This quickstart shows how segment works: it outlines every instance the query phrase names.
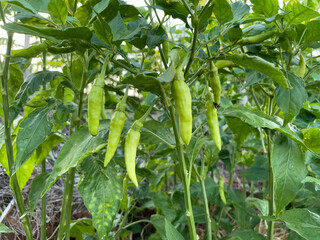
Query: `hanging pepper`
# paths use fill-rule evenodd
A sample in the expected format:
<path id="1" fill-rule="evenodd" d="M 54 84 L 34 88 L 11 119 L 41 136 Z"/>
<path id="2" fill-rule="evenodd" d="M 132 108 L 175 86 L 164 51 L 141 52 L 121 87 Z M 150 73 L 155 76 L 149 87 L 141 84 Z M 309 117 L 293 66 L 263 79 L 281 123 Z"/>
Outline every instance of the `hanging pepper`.
<path id="1" fill-rule="evenodd" d="M 140 132 L 143 126 L 143 123 L 150 113 L 154 104 L 151 104 L 149 108 L 145 114 L 139 119 L 135 121 L 129 130 L 126 137 L 125 142 L 125 150 L 124 148 L 125 156 L 125 162 L 128 175 L 131 180 L 136 187 L 138 187 L 138 182 L 137 180 L 135 166 L 136 168 L 136 154 L 140 139 Z"/>
<path id="2" fill-rule="evenodd" d="M 183 142 L 187 145 L 188 145 L 191 139 L 192 133 L 192 101 L 189 87 L 188 86 L 184 81 L 184 74 L 181 66 L 176 69 L 176 72 L 174 80 L 172 83 L 172 88 L 173 98 L 178 114 L 179 118 L 179 122 L 180 132 Z"/>
<path id="3" fill-rule="evenodd" d="M 116 151 L 118 144 L 119 144 L 121 135 L 125 121 L 125 115 L 126 101 L 128 93 L 128 88 L 127 86 L 126 91 L 126 92 L 124 96 L 121 101 L 117 104 L 115 113 L 114 114 L 111 120 L 110 124 L 108 142 L 105 158 L 104 162 L 104 166 L 106 166 L 110 161 L 114 155 Z"/>
<path id="4" fill-rule="evenodd" d="M 207 121 L 210 131 L 212 138 L 216 145 L 219 150 L 221 150 L 221 140 L 219 126 L 219 122 L 217 112 L 217 110 L 213 102 L 213 95 L 207 88 L 205 98 L 206 101 L 205 106 L 205 111 L 207 119 Z"/>
<path id="5" fill-rule="evenodd" d="M 101 73 L 95 81 L 94 84 L 91 89 L 88 99 L 88 125 L 90 134 L 94 136 L 97 135 L 99 127 L 99 122 L 102 108 L 103 98 L 103 88 L 105 83 L 104 78 L 107 66 L 107 61 L 105 61 L 103 65 Z"/>
<path id="6" fill-rule="evenodd" d="M 209 82 L 211 87 L 213 91 L 214 97 L 214 102 L 219 105 L 220 104 L 221 92 L 221 85 L 220 78 L 218 73 L 218 69 L 212 61 L 210 63 L 210 70 L 208 74 Z"/>
<path id="7" fill-rule="evenodd" d="M 305 60 L 303 56 L 302 52 L 300 52 L 300 57 L 299 64 L 297 69 L 296 74 L 302 78 L 304 77 L 306 69 L 306 65 Z"/>

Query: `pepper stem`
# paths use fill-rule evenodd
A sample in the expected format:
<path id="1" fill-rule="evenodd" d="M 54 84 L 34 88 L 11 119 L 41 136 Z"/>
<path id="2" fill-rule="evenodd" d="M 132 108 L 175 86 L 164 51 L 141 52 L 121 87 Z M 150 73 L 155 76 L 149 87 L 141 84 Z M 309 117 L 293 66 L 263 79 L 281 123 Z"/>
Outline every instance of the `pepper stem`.
<path id="1" fill-rule="evenodd" d="M 97 86 L 104 87 L 105 82 L 104 79 L 108 63 L 108 59 L 107 58 L 104 62 L 104 64 L 103 64 L 101 72 L 96 80 L 95 85 Z"/>
<path id="2" fill-rule="evenodd" d="M 126 104 L 126 102 L 128 95 L 129 86 L 127 84 L 125 93 L 124 95 L 120 102 L 118 103 L 116 107 L 116 111 L 125 112 Z"/>
<path id="3" fill-rule="evenodd" d="M 159 99 L 155 99 L 150 105 L 148 109 L 143 116 L 139 119 L 137 120 L 141 123 L 143 123 L 147 117 L 148 117 L 152 110 L 154 105 L 158 100 Z"/>

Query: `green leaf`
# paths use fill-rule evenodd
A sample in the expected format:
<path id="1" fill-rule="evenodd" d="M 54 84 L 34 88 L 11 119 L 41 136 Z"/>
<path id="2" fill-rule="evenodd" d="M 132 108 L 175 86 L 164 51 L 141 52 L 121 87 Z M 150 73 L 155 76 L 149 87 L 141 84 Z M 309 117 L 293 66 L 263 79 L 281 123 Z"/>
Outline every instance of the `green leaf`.
<path id="1" fill-rule="evenodd" d="M 268 205 L 268 201 L 266 200 L 264 200 L 252 197 L 249 197 L 245 199 L 246 204 L 250 206 L 254 206 L 260 211 L 262 215 L 268 215 L 268 209 L 269 209 Z"/>
<path id="2" fill-rule="evenodd" d="M 312 177 L 308 176 L 301 182 L 304 183 L 308 183 L 306 182 L 310 183 L 314 183 L 320 186 L 320 179 L 319 179 Z"/>
<path id="3" fill-rule="evenodd" d="M 38 202 L 41 196 L 41 193 L 43 189 L 47 178 L 48 178 L 49 174 L 50 173 L 41 173 L 34 178 L 32 182 L 30 192 L 28 197 L 29 201 L 29 211 L 31 215 L 32 216 Z"/>
<path id="4" fill-rule="evenodd" d="M 40 89 L 40 86 L 44 86 L 49 82 L 60 76 L 64 76 L 64 74 L 60 72 L 52 71 L 54 72 L 46 71 L 38 71 L 40 72 L 33 73 L 28 76 L 21 86 L 15 98 L 15 102 L 10 108 L 10 121 L 12 122 L 19 113 L 21 110 L 23 106 L 27 101 L 29 96 Z"/>
<path id="5" fill-rule="evenodd" d="M 314 18 L 319 17 L 320 15 L 318 12 L 310 8 L 303 5 L 296 0 L 290 0 L 292 1 L 288 2 L 284 9 L 285 11 L 289 11 L 291 13 L 286 14 L 284 17 L 285 20 L 290 24 L 296 24 L 304 22 L 307 22 Z"/>
<path id="6" fill-rule="evenodd" d="M 37 166 L 41 165 L 40 164 L 54 147 L 63 142 L 65 139 L 61 136 L 56 133 L 49 135 L 43 143 L 37 148 L 35 152 L 34 152 Z"/>
<path id="7" fill-rule="evenodd" d="M 13 231 L 5 225 L 2 223 L 0 223 L 0 233 L 12 233 Z"/>
<path id="8" fill-rule="evenodd" d="M 166 31 L 160 26 L 157 27 L 152 29 L 148 31 L 147 42 L 147 46 L 148 44 L 149 49 L 152 49 L 159 45 L 163 42 L 168 38 Z"/>
<path id="9" fill-rule="evenodd" d="M 187 155 L 191 164 L 193 164 L 194 161 L 198 155 L 202 147 L 208 139 L 208 138 L 204 136 L 198 137 L 193 136 L 191 140 L 186 149 Z"/>
<path id="10" fill-rule="evenodd" d="M 276 15 L 278 12 L 278 0 L 266 0 L 262 1 L 258 0 L 251 0 L 251 1 L 254 5 L 253 7 L 253 11 L 258 14 L 261 14 L 267 17 L 270 17 Z"/>
<path id="11" fill-rule="evenodd" d="M 211 4 L 211 5 L 203 9 L 199 15 L 199 22 L 198 26 L 200 30 L 204 27 L 205 27 L 208 20 L 211 16 L 213 11 L 214 4 Z M 207 4 L 209 4 L 208 2 Z"/>
<path id="12" fill-rule="evenodd" d="M 284 125 L 285 125 L 290 122 L 299 114 L 300 110 L 305 102 L 307 101 L 308 96 L 306 91 L 304 87 L 304 83 L 303 79 L 292 73 L 288 73 L 288 81 L 289 81 L 292 88 L 293 89 L 287 90 L 280 86 L 278 86 L 275 92 L 275 98 L 278 105 L 281 110 L 283 111 L 284 115 Z"/>
<path id="13" fill-rule="evenodd" d="M 122 83 L 127 84 L 131 84 L 137 88 L 142 90 L 147 91 L 160 95 L 162 94 L 160 87 L 159 82 L 156 77 L 151 76 L 140 73 L 136 75 L 131 75 L 123 79 Z"/>
<path id="14" fill-rule="evenodd" d="M 49 4 L 48 5 L 48 10 L 51 17 L 53 21 L 60 25 L 64 25 L 65 22 L 68 15 L 68 11 L 67 6 L 64 0 L 50 0 Z"/>
<path id="15" fill-rule="evenodd" d="M 111 29 L 108 23 L 98 14 L 97 13 L 98 18 L 93 23 L 93 28 L 97 36 L 101 41 L 110 46 L 112 46 L 113 35 L 112 34 Z"/>
<path id="16" fill-rule="evenodd" d="M 123 39 L 127 36 L 128 32 L 123 20 L 120 14 L 120 12 L 118 12 L 118 13 L 114 19 L 113 19 L 108 23 L 111 29 L 111 30 L 113 37 L 112 39 L 114 43 L 115 42 Z"/>
<path id="17" fill-rule="evenodd" d="M 287 125 L 286 127 L 281 126 L 281 124 L 271 117 L 261 111 L 255 110 L 250 109 L 244 106 L 236 105 L 232 105 L 224 107 L 223 107 L 219 109 L 218 113 L 224 115 L 227 117 L 234 117 L 239 118 L 243 121 L 255 128 L 260 128 L 258 127 L 264 128 L 273 129 L 278 131 L 302 145 L 306 147 L 306 146 L 300 137 L 298 133 L 293 130 L 291 126 Z"/>
<path id="18" fill-rule="evenodd" d="M 178 18 L 180 19 L 187 24 L 188 24 L 187 18 L 189 14 L 188 9 L 178 1 L 177 1 L 158 0 L 155 1 L 157 6 L 156 7 L 163 10 L 164 11 L 166 15 L 170 15 L 174 18 Z"/>
<path id="19" fill-rule="evenodd" d="M 71 221 L 70 228 L 70 237 L 72 237 L 76 239 L 77 240 L 82 240 L 84 239 L 83 235 L 86 234 L 95 235 L 95 229 L 92 224 L 92 220 L 87 218 L 81 218 L 74 221 Z"/>
<path id="20" fill-rule="evenodd" d="M 83 5 L 79 7 L 78 7 L 75 13 L 75 17 L 79 20 L 82 25 L 85 26 L 88 24 L 90 19 L 92 15 L 92 9 L 90 4 L 88 3 L 87 3 Z"/>
<path id="21" fill-rule="evenodd" d="M 34 9 L 38 12 L 43 12 L 48 13 L 48 9 L 47 7 L 50 0 L 28 0 L 29 4 L 33 6 Z"/>
<path id="22" fill-rule="evenodd" d="M 236 155 L 236 161 L 237 159 L 236 163 L 240 165 L 242 165 L 249 166 L 249 167 L 253 165 L 254 161 L 254 157 L 255 155 L 253 153 L 246 150 L 242 150 L 241 152 L 237 152 Z"/>
<path id="23" fill-rule="evenodd" d="M 304 138 L 303 139 L 304 143 L 311 149 L 315 152 L 320 153 L 320 129 L 318 128 L 312 127 L 308 127 L 310 128 L 300 130 L 302 133 Z"/>
<path id="24" fill-rule="evenodd" d="M 32 157 L 27 160 L 17 172 L 16 174 L 20 190 L 23 188 L 29 179 L 34 169 L 35 163 L 35 159 L 36 158 Z M 5 145 L 2 145 L 0 152 L 0 162 L 1 166 L 5 169 L 8 176 L 10 176 L 10 174 L 7 157 L 6 149 Z M 16 149 L 16 144 L 13 145 L 13 150 L 14 158 L 15 158 L 17 150 Z M 10 182 L 10 186 L 13 187 L 12 182 Z"/>
<path id="25" fill-rule="evenodd" d="M 268 178 L 268 171 L 267 160 L 265 156 L 257 155 L 256 154 L 255 160 L 253 166 L 240 175 L 244 176 L 247 180 L 256 181 L 260 181 L 267 180 Z"/>
<path id="26" fill-rule="evenodd" d="M 256 129 L 255 129 L 249 125 L 242 121 L 237 118 L 233 118 L 227 117 L 229 118 L 226 118 L 227 123 L 234 136 L 234 139 L 236 143 L 238 148 L 242 147 L 241 146 L 250 134 L 256 132 Z"/>
<path id="27" fill-rule="evenodd" d="M 172 240 L 184 240 L 184 237 L 180 234 L 181 233 L 176 230 L 178 229 L 175 229 L 173 225 L 166 219 L 165 220 L 165 230 L 166 238 Z"/>
<path id="28" fill-rule="evenodd" d="M 306 25 L 306 29 L 307 27 L 305 34 L 305 43 L 314 43 L 320 41 L 320 34 L 319 30 L 320 26 L 320 20 L 314 20 L 310 22 L 309 21 Z M 317 83 L 316 81 L 315 83 Z"/>
<path id="29" fill-rule="evenodd" d="M 78 188 L 79 192 L 82 197 L 87 208 L 92 215 L 93 224 L 97 231 L 100 239 L 108 239 L 108 234 L 112 228 L 114 219 L 119 209 L 120 201 L 122 198 L 122 186 L 123 176 L 117 172 L 117 170 L 113 162 L 110 162 L 106 168 L 103 167 L 103 160 L 100 154 L 100 158 L 91 156 L 83 160 L 80 166 L 80 170 L 83 174 L 83 177 L 80 182 Z"/>
<path id="30" fill-rule="evenodd" d="M 14 169 L 14 173 L 24 164 L 37 148 L 40 144 L 44 142 L 47 137 L 51 132 L 53 126 L 48 115 L 52 108 L 51 106 L 46 106 L 43 108 L 35 110 L 26 117 L 20 124 L 20 128 L 17 137 L 17 154 L 15 160 Z"/>
<path id="31" fill-rule="evenodd" d="M 227 55 L 219 58 L 219 59 L 224 60 L 229 60 L 233 62 L 238 65 L 242 66 L 246 68 L 260 72 L 268 76 L 276 82 L 286 89 L 290 89 L 288 82 L 284 75 L 282 71 L 269 62 L 257 56 L 253 56 L 245 54 L 234 54 L 230 55 Z"/>
<path id="32" fill-rule="evenodd" d="M 157 144 L 161 142 L 165 143 L 166 144 L 172 148 L 175 143 L 174 137 L 173 135 L 169 128 L 168 128 L 162 123 L 155 120 L 151 120 L 144 123 L 141 133 L 141 137 L 140 142 L 142 143 L 153 144 Z"/>
<path id="33" fill-rule="evenodd" d="M 175 68 L 174 64 L 170 64 L 170 65 L 163 74 L 162 74 L 158 77 L 157 78 L 159 82 L 171 82 L 173 80 L 175 73 Z"/>
<path id="34" fill-rule="evenodd" d="M 28 1 L 24 0 L 3 0 L 3 2 L 7 2 L 8 3 L 19 7 L 32 13 L 36 15 L 39 15 L 37 11 Z"/>
<path id="35" fill-rule="evenodd" d="M 87 126 L 84 126 L 76 130 L 65 143 L 60 151 L 52 172 L 51 173 L 47 181 L 44 189 L 42 193 L 42 197 L 46 193 L 56 180 L 69 170 L 69 169 L 77 166 L 77 164 L 87 156 L 97 151 L 101 144 L 104 144 L 107 138 L 107 134 L 109 129 L 109 121 L 105 120 L 100 122 L 99 132 L 96 136 L 92 136 L 89 132 Z"/>
<path id="36" fill-rule="evenodd" d="M 244 86 L 243 85 L 243 89 L 249 86 L 253 85 L 258 82 L 260 82 L 266 78 L 266 75 L 263 74 L 257 71 L 249 70 L 249 68 L 246 72 L 246 82 Z"/>
<path id="37" fill-rule="evenodd" d="M 85 27 L 80 27 L 66 28 L 62 30 L 61 29 L 57 29 L 50 27 L 37 26 L 18 23 L 8 23 L 0 27 L 10 32 L 15 32 L 19 33 L 32 35 L 45 38 L 54 42 L 61 42 L 58 40 L 84 40 L 89 41 L 92 36 L 92 33 L 89 28 Z"/>
<path id="38" fill-rule="evenodd" d="M 309 209 L 291 209 L 293 210 L 288 210 L 283 212 L 279 217 L 279 219 L 285 222 L 287 227 L 292 230 L 299 234 L 301 236 L 308 240 L 318 240 L 319 238 L 320 226 L 320 216 L 317 214 L 308 210 Z"/>
<path id="39" fill-rule="evenodd" d="M 156 214 L 154 215 L 152 215 L 150 221 L 151 219 L 151 222 L 157 231 L 161 236 L 161 238 L 164 240 L 168 240 L 166 239 L 165 226 L 165 219 L 162 215 Z"/>
<path id="40" fill-rule="evenodd" d="M 238 1 L 231 4 L 231 9 L 233 13 L 233 21 L 236 22 L 240 20 L 245 16 L 249 14 L 250 10 L 250 7 L 246 4 L 245 4 L 240 1 Z"/>
<path id="41" fill-rule="evenodd" d="M 151 198 L 155 206 L 158 210 L 156 211 L 158 212 L 166 217 L 169 221 L 173 221 L 176 217 L 177 215 L 177 211 L 174 207 L 171 200 L 169 198 L 165 193 L 159 192 L 151 192 L 150 194 L 150 198 Z"/>
<path id="42" fill-rule="evenodd" d="M 231 9 L 231 7 L 227 1 L 228 0 L 217 0 L 215 2 L 214 1 L 213 12 L 220 25 L 222 25 L 227 22 L 232 20 L 233 18 L 233 13 Z"/>
<path id="43" fill-rule="evenodd" d="M 306 177 L 307 171 L 304 161 L 304 155 L 297 143 L 285 137 L 281 136 L 277 140 L 274 145 L 271 155 L 271 161 L 275 183 L 275 198 L 276 214 L 278 214 L 292 201 L 299 190 L 302 186 L 302 180 Z"/>
<path id="44" fill-rule="evenodd" d="M 236 229 L 235 231 L 230 234 L 230 236 L 233 237 L 229 240 L 262 240 L 266 239 L 264 237 L 253 230 L 251 229 Z"/>
<path id="45" fill-rule="evenodd" d="M 174 227 L 166 218 L 158 214 L 151 216 L 151 221 L 153 225 L 156 229 L 159 234 L 160 234 L 162 239 L 165 240 L 181 240 L 185 239 Z"/>

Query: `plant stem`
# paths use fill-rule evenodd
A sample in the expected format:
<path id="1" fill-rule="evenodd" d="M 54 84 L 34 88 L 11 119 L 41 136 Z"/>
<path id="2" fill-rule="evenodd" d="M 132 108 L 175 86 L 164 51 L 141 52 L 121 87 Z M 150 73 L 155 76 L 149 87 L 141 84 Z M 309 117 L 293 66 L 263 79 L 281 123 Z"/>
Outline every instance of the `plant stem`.
<path id="1" fill-rule="evenodd" d="M 188 75 L 189 70 L 192 64 L 194 57 L 195 51 L 198 35 L 199 21 L 197 13 L 197 6 L 195 6 L 195 11 L 193 19 L 194 25 L 194 31 L 193 35 L 192 46 L 190 55 L 189 60 L 186 67 L 185 72 L 185 76 Z"/>
<path id="2" fill-rule="evenodd" d="M 196 167 L 194 165 L 194 169 L 198 179 L 200 181 L 201 189 L 203 200 L 205 206 L 206 218 L 206 232 L 207 240 L 212 240 L 212 235 L 211 220 L 210 216 L 209 205 L 206 192 L 205 183 L 205 176 L 206 178 L 204 171 L 204 158 L 201 158 L 201 176 L 198 172 Z"/>
<path id="3" fill-rule="evenodd" d="M 175 136 L 176 146 L 180 168 L 184 190 L 184 195 L 186 211 L 186 214 L 188 221 L 190 235 L 190 239 L 193 240 L 197 240 L 198 238 L 196 232 L 195 224 L 193 214 L 191 199 L 190 190 L 190 181 L 188 181 L 188 175 L 192 173 L 191 172 L 187 173 L 186 163 L 184 158 L 183 147 L 180 136 L 178 130 L 177 124 L 176 117 L 172 103 L 169 107 L 169 109 L 170 113 Z"/>
<path id="4" fill-rule="evenodd" d="M 246 180 L 244 176 L 242 176 L 242 180 L 243 190 L 243 194 L 246 199 Z M 243 164 L 242 169 L 243 174 L 245 172 L 245 168 Z"/>
<path id="5" fill-rule="evenodd" d="M 273 216 L 274 202 L 274 182 L 273 171 L 271 161 L 271 153 L 272 149 L 271 136 L 271 131 L 267 129 L 267 136 L 268 152 L 267 157 L 268 155 L 268 174 L 269 172 L 268 179 L 268 200 L 269 210 L 268 214 L 269 216 Z M 272 240 L 273 238 L 274 227 L 274 223 L 272 219 L 271 221 L 268 221 L 267 240 Z M 273 110 L 272 107 L 272 97 L 269 98 L 268 110 L 268 114 L 271 115 Z"/>
<path id="6" fill-rule="evenodd" d="M 250 88 L 254 101 L 257 107 L 260 111 L 262 111 L 260 105 L 261 105 L 258 100 L 254 92 L 253 86 L 251 84 Z"/>
<path id="7" fill-rule="evenodd" d="M 71 215 L 72 198 L 73 192 L 73 187 L 75 171 L 75 168 L 71 168 L 67 173 L 64 186 L 63 199 L 60 221 L 60 226 L 58 234 L 58 240 L 62 240 L 65 233 L 65 240 L 69 240 L 70 236 L 69 230 L 70 222 L 70 217 L 68 220 L 68 216 Z M 68 212 L 70 209 L 70 215 L 69 212 Z"/>
<path id="8" fill-rule="evenodd" d="M 45 240 L 47 239 L 46 236 L 46 193 L 41 199 L 41 240 Z M 46 159 L 44 159 L 41 164 L 41 173 L 46 173 Z"/>
<path id="9" fill-rule="evenodd" d="M 46 193 L 41 199 L 41 240 L 45 240 L 47 239 L 46 234 Z M 43 159 L 42 163 L 41 164 L 41 173 L 44 174 L 46 173 L 46 159 Z M 43 52 L 43 71 L 47 70 L 46 69 L 46 52 Z"/>
<path id="10" fill-rule="evenodd" d="M 70 226 L 71 218 L 72 202 L 73 190 L 74 180 L 76 169 L 77 168 L 72 168 L 67 172 L 64 187 L 62 206 L 60 221 L 60 228 L 58 234 L 58 240 L 62 240 L 65 233 L 65 240 L 69 240 L 70 238 Z M 75 123 L 75 127 L 76 129 L 80 127 L 82 117 L 83 99 L 83 95 L 84 89 L 86 85 L 87 70 L 88 64 L 88 59 L 85 54 L 84 58 L 82 58 L 83 62 L 83 69 L 81 83 L 81 87 L 79 95 L 78 104 L 78 111 L 77 120 Z M 70 129 L 72 130 L 72 126 Z"/>
<path id="11" fill-rule="evenodd" d="M 162 47 L 159 45 L 158 48 L 159 48 L 160 56 L 164 65 L 165 69 L 169 68 L 168 67 L 168 65 L 166 61 Z"/>
<path id="12" fill-rule="evenodd" d="M 227 192 L 229 195 L 229 191 L 232 183 L 233 176 L 235 165 L 235 155 L 236 147 L 234 146 L 232 146 L 232 152 L 230 160 L 230 165 L 231 165 L 230 169 L 229 180 L 227 187 Z"/>
<path id="13" fill-rule="evenodd" d="M 268 189 L 269 195 L 268 199 L 269 207 L 269 216 L 273 216 L 274 202 L 274 183 L 273 172 L 271 162 L 271 141 L 270 136 L 271 134 L 269 129 L 267 132 L 268 151 L 268 170 L 269 174 L 268 179 Z M 272 220 L 268 222 L 267 240 L 271 240 L 273 239 L 274 223 Z"/>
<path id="14" fill-rule="evenodd" d="M 205 183 L 202 177 L 200 181 L 202 194 L 205 207 L 206 217 L 206 230 L 207 240 L 212 240 L 212 233 L 211 224 L 210 213 L 208 203 L 206 192 Z"/>
<path id="15" fill-rule="evenodd" d="M 12 176 L 11 174 L 14 164 L 13 148 L 11 138 L 11 132 L 9 116 L 9 103 L 8 94 L 9 96 L 8 87 L 8 78 L 10 58 L 13 39 L 13 34 L 8 32 L 8 37 L 6 54 L 5 58 L 4 67 L 1 75 L 1 91 L 3 104 L 4 120 L 4 139 L 6 146 L 7 160 L 9 169 L 10 181 L 14 185 L 12 186 L 14 194 L 19 210 L 21 216 L 21 221 L 23 224 L 27 240 L 33 240 L 31 225 L 30 224 L 29 218 L 27 214 L 25 214 L 26 210 L 23 200 L 23 198 L 18 182 L 16 172 Z M 0 0 L 0 10 L 2 19 L 5 24 L 5 18 Z"/>

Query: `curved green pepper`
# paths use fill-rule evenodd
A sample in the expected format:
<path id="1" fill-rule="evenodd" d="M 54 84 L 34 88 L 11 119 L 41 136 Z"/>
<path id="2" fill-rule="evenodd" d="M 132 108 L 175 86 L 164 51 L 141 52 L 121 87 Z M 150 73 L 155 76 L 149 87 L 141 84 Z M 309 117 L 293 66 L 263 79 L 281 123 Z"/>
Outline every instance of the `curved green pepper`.
<path id="1" fill-rule="evenodd" d="M 99 122 L 102 109 L 103 99 L 103 95 L 104 91 L 103 89 L 105 82 L 104 83 L 104 78 L 106 70 L 107 65 L 107 61 L 105 61 L 101 72 L 99 76 L 96 80 L 90 91 L 88 99 L 88 125 L 90 134 L 94 136 L 97 135 L 99 127 Z"/>
<path id="2" fill-rule="evenodd" d="M 301 52 L 300 53 L 300 57 L 299 64 L 297 69 L 296 74 L 302 78 L 304 77 L 306 69 L 306 65 L 305 60 Z"/>
<path id="3" fill-rule="evenodd" d="M 125 113 L 126 101 L 128 93 L 128 88 L 127 86 L 126 92 L 123 98 L 117 105 L 116 110 L 111 120 L 110 125 L 108 141 L 108 145 L 107 148 L 104 162 L 104 166 L 106 166 L 110 161 L 114 155 L 116 151 L 118 144 L 119 144 L 121 135 L 125 121 Z"/>
<path id="4" fill-rule="evenodd" d="M 188 145 L 191 139 L 192 133 L 192 101 L 189 87 L 188 86 L 184 81 L 184 75 L 182 69 L 183 68 L 178 68 L 177 70 L 176 68 L 176 73 L 174 81 L 172 83 L 172 88 L 173 98 L 178 113 L 179 119 L 179 123 L 181 136 L 183 141 L 186 145 Z"/>
<path id="5" fill-rule="evenodd" d="M 209 82 L 211 87 L 213 91 L 214 97 L 214 102 L 219 105 L 220 104 L 221 94 L 221 85 L 220 78 L 218 73 L 218 69 L 213 62 L 210 62 L 210 67 L 209 76 Z"/>
<path id="6" fill-rule="evenodd" d="M 140 132 L 143 126 L 143 123 L 148 116 L 152 110 L 154 103 L 152 103 L 146 113 L 139 119 L 134 122 L 127 134 L 125 141 L 125 150 L 124 148 L 125 156 L 125 162 L 128 175 L 131 180 L 136 187 L 138 187 L 138 182 L 137 180 L 135 167 L 136 165 L 136 154 L 140 139 Z"/>

